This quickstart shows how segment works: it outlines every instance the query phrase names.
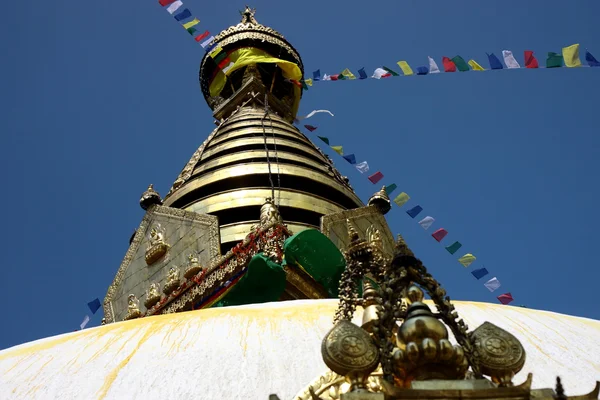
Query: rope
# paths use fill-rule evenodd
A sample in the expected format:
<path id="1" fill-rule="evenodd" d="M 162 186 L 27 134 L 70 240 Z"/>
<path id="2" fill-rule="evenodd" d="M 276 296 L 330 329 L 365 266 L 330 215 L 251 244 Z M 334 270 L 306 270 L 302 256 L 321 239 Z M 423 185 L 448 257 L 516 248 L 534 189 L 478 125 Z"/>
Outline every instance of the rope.
<path id="1" fill-rule="evenodd" d="M 280 204 L 281 185 L 280 178 L 280 167 L 278 157 L 277 147 L 275 133 L 274 131 L 272 119 L 269 113 L 270 126 L 274 144 L 274 149 L 277 168 L 277 178 L 278 196 L 276 204 L 278 208 Z"/>
<path id="2" fill-rule="evenodd" d="M 265 112 L 261 120 L 262 132 L 263 130 L 264 145 L 267 158 L 268 168 L 268 172 L 269 180 L 271 187 L 271 191 L 272 195 L 271 197 L 275 202 L 274 186 L 272 178 L 271 167 L 269 152 L 267 144 L 266 129 L 265 130 L 264 119 L 268 116 L 268 111 L 267 94 L 265 94 Z"/>

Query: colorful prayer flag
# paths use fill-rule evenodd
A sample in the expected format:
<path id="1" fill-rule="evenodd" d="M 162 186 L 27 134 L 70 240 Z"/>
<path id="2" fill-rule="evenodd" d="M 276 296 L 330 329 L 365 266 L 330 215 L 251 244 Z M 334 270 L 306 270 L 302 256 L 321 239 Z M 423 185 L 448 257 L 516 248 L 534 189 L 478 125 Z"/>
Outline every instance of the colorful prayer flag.
<path id="1" fill-rule="evenodd" d="M 173 2 L 172 3 L 167 9 L 167 11 L 171 14 L 172 14 L 180 8 L 183 4 L 181 0 L 177 0 Z"/>
<path id="2" fill-rule="evenodd" d="M 365 161 L 359 163 L 355 166 L 358 171 L 362 174 L 368 172 L 369 170 L 369 166 L 367 162 Z"/>
<path id="3" fill-rule="evenodd" d="M 90 320 L 90 317 L 87 315 L 86 315 L 83 320 L 81 324 L 80 325 L 80 329 L 83 330 Z"/>
<path id="4" fill-rule="evenodd" d="M 432 236 L 436 241 L 441 242 L 448 233 L 444 228 L 439 228 L 439 229 L 435 231 L 432 235 Z"/>
<path id="5" fill-rule="evenodd" d="M 462 245 L 460 242 L 456 241 L 454 243 L 450 245 L 445 247 L 447 251 L 451 254 L 455 254 L 462 246 Z"/>
<path id="6" fill-rule="evenodd" d="M 471 66 L 472 70 L 477 71 L 484 71 L 485 69 L 474 60 L 472 58 L 470 61 L 469 59 L 468 65 Z"/>
<path id="7" fill-rule="evenodd" d="M 359 75 L 359 79 L 367 79 L 368 77 L 365 71 L 365 68 L 363 67 L 358 70 Z"/>
<path id="8" fill-rule="evenodd" d="M 435 219 L 434 218 L 430 216 L 427 216 L 418 222 L 424 230 L 428 230 L 433 224 L 435 221 Z"/>
<path id="9" fill-rule="evenodd" d="M 316 136 L 328 145 L 330 145 L 330 142 L 328 138 L 326 137 L 318 136 Z"/>
<path id="10" fill-rule="evenodd" d="M 349 79 L 352 80 L 356 79 L 356 76 L 347 68 L 339 75 L 341 75 L 340 78 L 341 80 L 341 77 L 344 77 Z"/>
<path id="11" fill-rule="evenodd" d="M 423 211 L 423 208 L 420 206 L 418 205 L 405 212 L 410 216 L 410 217 L 414 219 L 419 213 Z"/>
<path id="12" fill-rule="evenodd" d="M 530 69 L 538 68 L 539 66 L 537 59 L 533 56 L 533 51 L 526 50 L 524 53 L 525 64 L 526 68 L 532 68 Z"/>
<path id="13" fill-rule="evenodd" d="M 354 165 L 356 164 L 356 159 L 354 154 L 349 154 L 347 155 L 343 155 L 342 157 L 351 164 Z"/>
<path id="14" fill-rule="evenodd" d="M 485 283 L 484 286 L 491 292 L 493 292 L 498 289 L 501 285 L 499 280 L 495 277 Z"/>
<path id="15" fill-rule="evenodd" d="M 335 81 L 337 81 L 339 79 L 340 75 L 338 74 L 334 75 L 331 75 L 329 76 L 330 80 Z M 344 80 L 344 78 L 342 75 L 341 79 Z"/>
<path id="16" fill-rule="evenodd" d="M 418 67 L 417 68 L 417 75 L 427 75 L 429 72 L 428 68 L 424 66 L 420 66 Z"/>
<path id="17" fill-rule="evenodd" d="M 506 293 L 499 296 L 497 298 L 503 305 L 507 305 L 513 301 L 514 300 L 510 292 L 508 293 Z"/>
<path id="18" fill-rule="evenodd" d="M 562 48 L 562 53 L 564 61 L 566 67 L 581 67 L 581 62 L 579 56 L 579 44 L 574 44 L 567 47 Z"/>
<path id="19" fill-rule="evenodd" d="M 194 28 L 190 28 L 185 30 L 191 35 L 193 35 L 197 30 Z"/>
<path id="20" fill-rule="evenodd" d="M 206 31 L 202 34 L 198 35 L 194 38 L 196 42 L 199 42 L 205 38 L 210 34 L 209 31 Z M 192 29 L 194 29 L 193 27 Z M 189 33 L 189 30 L 188 31 Z"/>
<path id="21" fill-rule="evenodd" d="M 343 156 L 343 146 L 331 146 L 332 149 L 337 153 L 342 156 Z"/>
<path id="22" fill-rule="evenodd" d="M 313 74 L 313 80 L 315 81 L 319 81 L 321 77 L 321 73 L 319 68 L 318 70 L 314 71 Z"/>
<path id="23" fill-rule="evenodd" d="M 309 115 L 296 117 L 296 121 L 297 119 L 298 121 L 310 118 L 316 114 L 319 113 L 327 113 L 333 117 L 334 115 L 331 111 L 327 110 L 314 110 L 307 114 Z"/>
<path id="24" fill-rule="evenodd" d="M 476 259 L 477 258 L 470 253 L 468 253 L 466 254 L 458 259 L 458 260 L 464 267 L 468 267 L 471 263 L 472 264 Z"/>
<path id="25" fill-rule="evenodd" d="M 394 183 L 391 184 L 385 187 L 386 193 L 389 195 L 394 191 L 397 189 L 397 185 Z"/>
<path id="26" fill-rule="evenodd" d="M 458 55 L 451 59 L 454 64 L 458 69 L 458 70 L 462 72 L 466 72 L 470 70 L 468 65 L 465 61 L 461 56 Z"/>
<path id="27" fill-rule="evenodd" d="M 313 79 L 311 78 L 307 79 L 304 80 L 304 81 L 307 85 L 312 87 L 313 83 Z"/>
<path id="28" fill-rule="evenodd" d="M 475 278 L 479 280 L 480 279 L 489 273 L 487 269 L 485 268 L 481 268 L 479 269 L 473 270 L 471 273 Z"/>
<path id="29" fill-rule="evenodd" d="M 397 63 L 400 68 L 405 76 L 413 75 L 413 71 L 412 70 L 406 61 L 398 61 Z"/>
<path id="30" fill-rule="evenodd" d="M 490 68 L 494 70 L 495 69 L 503 69 L 503 67 L 499 59 L 492 53 L 488 54 L 489 53 L 485 53 L 487 54 L 490 65 Z"/>
<path id="31" fill-rule="evenodd" d="M 563 57 L 560 55 L 556 53 L 552 52 L 548 52 L 547 58 L 546 61 L 546 68 L 555 68 L 562 67 L 563 63 Z"/>
<path id="32" fill-rule="evenodd" d="M 174 0 L 159 0 L 159 4 L 164 7 L 165 6 L 166 6 L 173 3 L 174 2 L 176 1 Z"/>
<path id="33" fill-rule="evenodd" d="M 184 28 L 187 29 L 192 27 L 198 24 L 199 24 L 200 21 L 196 18 L 193 19 L 193 20 L 184 24 L 183 25 Z"/>
<path id="34" fill-rule="evenodd" d="M 324 74 L 323 77 L 323 79 L 321 80 L 326 81 L 330 81 L 332 80 L 330 75 Z"/>
<path id="35" fill-rule="evenodd" d="M 456 71 L 456 67 L 455 65 L 450 58 L 446 57 L 443 57 L 442 62 L 444 67 L 444 71 L 447 72 L 454 72 Z"/>
<path id="36" fill-rule="evenodd" d="M 189 9 L 185 8 L 181 13 L 175 15 L 174 17 L 177 21 L 181 21 L 188 18 L 192 16 L 192 15 Z"/>
<path id="37" fill-rule="evenodd" d="M 590 67 L 600 67 L 600 63 L 590 52 L 586 50 L 586 52 L 585 57 L 586 61 Z"/>
<path id="38" fill-rule="evenodd" d="M 212 36 L 208 38 L 208 39 L 201 43 L 201 45 L 207 52 L 211 50 L 211 48 L 207 48 L 207 46 L 209 46 L 214 39 L 214 36 Z"/>
<path id="39" fill-rule="evenodd" d="M 402 207 L 410 198 L 410 197 L 407 193 L 403 192 L 402 192 L 393 200 L 395 204 L 396 204 L 400 207 Z"/>
<path id="40" fill-rule="evenodd" d="M 303 91 L 304 90 L 308 90 L 308 86 L 305 81 L 306 80 L 302 80 L 301 83 Z"/>
<path id="41" fill-rule="evenodd" d="M 313 132 L 318 128 L 311 125 L 304 125 L 305 128 L 311 132 Z"/>
<path id="42" fill-rule="evenodd" d="M 372 78 L 378 79 L 385 78 L 391 76 L 391 73 L 382 68 L 377 68 L 374 72 Z"/>
<path id="43" fill-rule="evenodd" d="M 440 70 L 438 66 L 433 58 L 428 56 L 429 64 L 429 73 L 432 74 L 436 73 L 440 73 Z"/>
<path id="44" fill-rule="evenodd" d="M 101 304 L 98 298 L 95 299 L 87 304 L 92 314 L 95 314 L 97 311 L 101 306 Z"/>
<path id="45" fill-rule="evenodd" d="M 384 176 L 380 171 L 377 172 L 368 177 L 369 180 L 374 184 L 378 183 Z"/>
<path id="46" fill-rule="evenodd" d="M 383 65 L 383 69 L 389 73 L 393 76 L 398 76 L 400 75 L 396 72 L 392 70 L 391 69 L 384 66 Z"/>
<path id="47" fill-rule="evenodd" d="M 507 50 L 503 50 L 502 52 L 505 64 L 506 64 L 507 68 L 512 69 L 520 68 L 520 66 L 516 59 L 514 57 L 512 53 L 512 51 Z"/>

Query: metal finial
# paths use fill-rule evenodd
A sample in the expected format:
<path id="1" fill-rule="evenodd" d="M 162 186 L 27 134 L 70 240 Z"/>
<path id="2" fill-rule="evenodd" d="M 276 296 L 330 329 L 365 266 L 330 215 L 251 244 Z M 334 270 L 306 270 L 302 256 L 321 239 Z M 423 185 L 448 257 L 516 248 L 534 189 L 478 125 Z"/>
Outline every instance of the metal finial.
<path id="1" fill-rule="evenodd" d="M 242 18 L 241 23 L 248 24 L 253 24 L 258 25 L 258 23 L 254 16 L 256 12 L 256 8 L 252 9 L 247 4 L 246 7 L 244 11 L 239 11 L 242 16 Z"/>

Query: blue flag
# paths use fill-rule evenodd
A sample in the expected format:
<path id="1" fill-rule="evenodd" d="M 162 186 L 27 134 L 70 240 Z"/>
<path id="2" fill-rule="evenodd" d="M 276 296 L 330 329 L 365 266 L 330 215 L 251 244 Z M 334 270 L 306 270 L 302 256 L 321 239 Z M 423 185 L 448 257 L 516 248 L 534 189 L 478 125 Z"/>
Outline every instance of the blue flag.
<path id="1" fill-rule="evenodd" d="M 364 67 L 358 70 L 359 75 L 359 79 L 367 79 L 368 77 L 365 71 Z"/>
<path id="2" fill-rule="evenodd" d="M 341 156 L 352 165 L 356 164 L 356 159 L 354 154 L 348 154 L 346 155 Z"/>
<path id="3" fill-rule="evenodd" d="M 474 270 L 471 272 L 474 277 L 479 280 L 480 279 L 485 276 L 489 273 L 487 269 L 485 268 L 480 268 L 482 269 L 478 269 Z"/>
<path id="4" fill-rule="evenodd" d="M 414 218 L 424 209 L 420 206 L 418 205 L 407 211 L 405 212 L 412 218 Z"/>
<path id="5" fill-rule="evenodd" d="M 428 68 L 423 66 L 419 66 L 421 67 L 417 67 L 417 75 L 427 75 L 429 72 Z"/>
<path id="6" fill-rule="evenodd" d="M 595 58 L 590 52 L 586 50 L 585 57 L 585 58 L 587 62 L 590 67 L 600 67 L 600 62 L 595 59 Z"/>
<path id="7" fill-rule="evenodd" d="M 491 54 L 485 53 L 487 54 L 491 69 L 503 69 L 502 63 L 500 61 L 492 52 Z"/>
<path id="8" fill-rule="evenodd" d="M 316 81 L 320 81 L 321 73 L 320 74 L 320 69 L 319 69 L 313 72 L 313 80 Z"/>
<path id="9" fill-rule="evenodd" d="M 180 13 L 175 15 L 174 18 L 178 21 L 179 21 L 183 20 L 192 16 L 191 12 L 186 8 Z"/>
<path id="10" fill-rule="evenodd" d="M 87 304 L 93 315 L 94 314 L 95 314 L 101 306 L 101 304 L 98 298 L 97 298 Z"/>

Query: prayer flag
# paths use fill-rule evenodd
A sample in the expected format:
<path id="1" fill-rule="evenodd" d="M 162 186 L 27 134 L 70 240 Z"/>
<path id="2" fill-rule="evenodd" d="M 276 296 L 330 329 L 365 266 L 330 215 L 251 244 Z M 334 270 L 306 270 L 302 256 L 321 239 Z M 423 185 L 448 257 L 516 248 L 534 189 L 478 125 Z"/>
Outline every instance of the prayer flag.
<path id="1" fill-rule="evenodd" d="M 194 18 L 193 20 L 184 24 L 183 25 L 184 28 L 187 29 L 192 27 L 196 25 L 200 22 L 197 18 Z"/>
<path id="2" fill-rule="evenodd" d="M 331 81 L 331 76 L 326 74 L 324 74 L 323 79 L 323 81 Z"/>
<path id="3" fill-rule="evenodd" d="M 363 67 L 358 70 L 359 75 L 359 79 L 367 79 L 368 77 L 365 71 L 365 68 Z"/>
<path id="4" fill-rule="evenodd" d="M 182 1 L 180 0 L 175 0 L 167 9 L 167 11 L 171 14 L 172 14 L 179 8 L 183 5 Z"/>
<path id="5" fill-rule="evenodd" d="M 468 71 L 470 70 L 468 65 L 465 61 L 461 56 L 458 55 L 453 58 L 452 57 L 452 61 L 458 69 L 459 71 L 464 72 Z"/>
<path id="6" fill-rule="evenodd" d="M 304 125 L 305 128 L 311 132 L 315 131 L 318 128 L 311 125 Z"/>
<path id="7" fill-rule="evenodd" d="M 564 61 L 566 67 L 581 67 L 581 62 L 579 56 L 579 44 L 574 44 L 567 47 L 562 48 L 562 53 Z"/>
<path id="8" fill-rule="evenodd" d="M 458 259 L 458 260 L 464 267 L 468 267 L 471 263 L 472 264 L 476 259 L 477 258 L 470 253 L 468 253 L 466 254 Z"/>
<path id="9" fill-rule="evenodd" d="M 183 20 L 192 16 L 191 12 L 186 8 L 180 13 L 175 15 L 174 18 L 178 21 L 179 21 Z"/>
<path id="10" fill-rule="evenodd" d="M 194 28 L 188 28 L 190 29 L 186 29 L 189 34 L 190 32 L 190 35 L 193 35 L 197 30 Z"/>
<path id="11" fill-rule="evenodd" d="M 445 247 L 447 251 L 451 254 L 455 254 L 462 246 L 462 245 L 460 242 L 456 241 L 454 243 L 450 245 Z"/>
<path id="12" fill-rule="evenodd" d="M 513 301 L 514 300 L 510 292 L 508 293 L 506 293 L 499 296 L 497 298 L 503 305 L 507 305 Z"/>
<path id="13" fill-rule="evenodd" d="M 499 280 L 495 277 L 485 283 L 484 286 L 491 292 L 493 292 L 498 289 L 501 285 Z"/>
<path id="14" fill-rule="evenodd" d="M 356 164 L 356 159 L 354 154 L 349 154 L 347 155 L 343 155 L 342 157 L 351 164 L 354 165 Z"/>
<path id="15" fill-rule="evenodd" d="M 520 66 L 516 59 L 514 57 L 512 53 L 512 51 L 507 50 L 503 50 L 502 52 L 505 64 L 506 64 L 507 68 L 511 69 L 520 68 Z"/>
<path id="16" fill-rule="evenodd" d="M 209 31 L 206 31 L 202 34 L 198 35 L 194 38 L 196 42 L 199 42 L 205 38 L 210 34 Z M 192 29 L 196 30 L 193 28 L 192 28 Z"/>
<path id="17" fill-rule="evenodd" d="M 315 81 L 319 81 L 321 77 L 320 69 L 319 69 L 313 72 L 313 80 Z"/>
<path id="18" fill-rule="evenodd" d="M 418 205 L 405 212 L 410 216 L 410 217 L 414 219 L 423 209 L 421 206 Z"/>
<path id="19" fill-rule="evenodd" d="M 316 114 L 319 113 L 327 113 L 331 115 L 332 117 L 335 115 L 328 110 L 312 110 L 308 115 L 304 116 L 296 117 L 296 120 L 300 121 L 301 120 L 310 118 Z"/>
<path id="20" fill-rule="evenodd" d="M 330 79 L 328 80 L 337 81 L 339 79 L 339 75 L 335 74 L 337 75 L 330 75 L 329 77 Z M 342 76 L 342 80 L 344 79 Z"/>
<path id="21" fill-rule="evenodd" d="M 398 76 L 400 75 L 396 72 L 392 70 L 391 69 L 384 66 L 383 65 L 383 69 L 389 73 L 393 76 Z"/>
<path id="22" fill-rule="evenodd" d="M 417 68 L 417 75 L 427 75 L 429 72 L 428 68 L 424 66 L 420 66 L 418 67 Z"/>
<path id="23" fill-rule="evenodd" d="M 352 80 L 356 79 L 356 77 L 347 67 L 340 75 L 349 79 Z"/>
<path id="24" fill-rule="evenodd" d="M 588 51 L 586 50 L 585 58 L 587 62 L 590 67 L 600 67 L 600 62 L 596 60 L 594 56 Z"/>
<path id="25" fill-rule="evenodd" d="M 83 329 L 84 329 L 86 325 L 87 325 L 90 320 L 90 317 L 87 315 L 86 315 L 83 320 L 81 324 L 80 323 L 80 328 Z"/>
<path id="26" fill-rule="evenodd" d="M 412 70 L 406 61 L 398 61 L 397 63 L 400 68 L 405 76 L 413 75 L 413 71 Z"/>
<path id="27" fill-rule="evenodd" d="M 499 59 L 492 53 L 488 54 L 489 53 L 485 53 L 487 54 L 490 65 L 490 68 L 494 70 L 495 69 L 503 69 L 503 67 Z"/>
<path id="28" fill-rule="evenodd" d="M 159 4 L 164 7 L 165 6 L 166 6 L 173 3 L 174 2 L 176 1 L 174 0 L 159 0 Z"/>
<path id="29" fill-rule="evenodd" d="M 306 80 L 303 80 L 301 81 L 302 87 L 303 90 L 308 90 L 308 86 L 305 81 Z"/>
<path id="30" fill-rule="evenodd" d="M 435 231 L 432 235 L 432 236 L 436 241 L 441 242 L 448 233 L 444 228 L 439 228 L 439 229 Z"/>
<path id="31" fill-rule="evenodd" d="M 230 64 L 225 67 L 222 68 L 223 73 L 227 74 L 226 73 L 236 64 L 234 62 L 230 62 Z M 226 59 L 229 60 L 229 58 Z"/>
<path id="32" fill-rule="evenodd" d="M 304 80 L 307 85 L 312 87 L 313 83 L 313 79 L 311 78 L 307 79 Z"/>
<path id="33" fill-rule="evenodd" d="M 487 269 L 485 268 L 481 268 L 479 269 L 473 270 L 471 273 L 475 278 L 479 280 L 480 279 L 489 273 Z"/>
<path id="34" fill-rule="evenodd" d="M 434 218 L 430 216 L 427 216 L 418 222 L 424 230 L 428 230 L 432 225 L 435 221 L 435 219 Z"/>
<path id="35" fill-rule="evenodd" d="M 560 55 L 556 53 L 552 52 L 548 52 L 548 54 L 546 62 L 546 68 L 555 68 L 562 67 L 563 63 L 563 57 Z"/>
<path id="36" fill-rule="evenodd" d="M 92 301 L 88 303 L 88 306 L 93 315 L 94 315 L 101 306 L 101 304 L 98 298 L 97 298 Z"/>
<path id="37" fill-rule="evenodd" d="M 342 156 L 343 156 L 343 146 L 331 146 L 332 149 L 337 153 Z"/>
<path id="38" fill-rule="evenodd" d="M 431 74 L 436 73 L 440 73 L 440 72 L 439 68 L 434 59 L 428 56 L 429 64 L 429 73 Z"/>
<path id="39" fill-rule="evenodd" d="M 524 53 L 525 64 L 526 68 L 532 68 L 530 69 L 538 68 L 539 66 L 537 59 L 533 56 L 533 51 L 526 50 Z"/>
<path id="40" fill-rule="evenodd" d="M 208 39 L 201 43 L 201 45 L 207 52 L 210 51 L 210 48 L 207 48 L 214 39 L 214 36 L 212 36 L 208 38 Z"/>
<path id="41" fill-rule="evenodd" d="M 384 176 L 380 171 L 377 172 L 368 177 L 369 180 L 374 184 L 378 183 Z"/>
<path id="42" fill-rule="evenodd" d="M 472 70 L 477 71 L 484 71 L 485 69 L 474 60 L 472 58 L 470 61 L 469 59 L 468 65 L 471 66 Z"/>
<path id="43" fill-rule="evenodd" d="M 455 65 L 450 58 L 446 57 L 443 57 L 442 61 L 443 63 L 445 73 L 446 72 L 454 72 L 456 71 L 456 67 Z"/>
<path id="44" fill-rule="evenodd" d="M 326 137 L 318 136 L 316 136 L 328 145 L 330 144 L 330 142 L 328 138 Z"/>
<path id="45" fill-rule="evenodd" d="M 403 192 L 402 191 L 393 201 L 400 207 L 402 207 L 410 198 L 410 197 L 407 193 Z"/>
<path id="46" fill-rule="evenodd" d="M 377 68 L 374 72 L 372 78 L 378 79 L 385 78 L 391 76 L 391 73 L 382 68 Z"/>
<path id="47" fill-rule="evenodd" d="M 389 185 L 385 188 L 387 194 L 389 195 L 390 194 L 397 189 L 397 185 L 394 183 L 393 183 Z"/>
<path id="48" fill-rule="evenodd" d="M 365 161 L 359 163 L 355 166 L 357 170 L 361 173 L 365 173 L 369 171 L 369 166 L 367 162 Z"/>

